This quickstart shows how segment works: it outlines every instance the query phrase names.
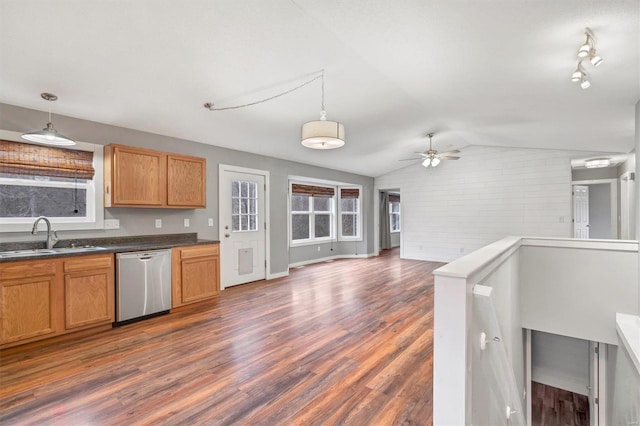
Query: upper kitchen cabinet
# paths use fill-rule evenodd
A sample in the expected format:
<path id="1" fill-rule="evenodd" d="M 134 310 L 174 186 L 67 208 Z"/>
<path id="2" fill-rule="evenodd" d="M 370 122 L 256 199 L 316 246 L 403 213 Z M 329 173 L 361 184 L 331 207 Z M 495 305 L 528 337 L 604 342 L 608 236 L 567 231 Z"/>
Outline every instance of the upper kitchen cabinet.
<path id="1" fill-rule="evenodd" d="M 104 189 L 105 207 L 187 208 L 206 208 L 206 162 L 204 158 L 187 156 L 171 153 L 115 144 L 105 146 Z"/>
<path id="2" fill-rule="evenodd" d="M 206 161 L 204 158 L 184 156 L 173 154 L 167 154 L 167 203 L 169 206 L 182 207 L 200 207 L 204 208 L 206 203 L 205 185 L 206 179 Z"/>

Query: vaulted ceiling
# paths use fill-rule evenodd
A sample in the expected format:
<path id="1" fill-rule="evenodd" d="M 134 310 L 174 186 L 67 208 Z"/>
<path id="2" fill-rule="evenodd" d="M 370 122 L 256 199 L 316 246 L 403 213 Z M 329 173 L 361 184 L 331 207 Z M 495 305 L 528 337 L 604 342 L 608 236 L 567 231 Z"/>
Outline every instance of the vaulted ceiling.
<path id="1" fill-rule="evenodd" d="M 636 0 L 491 0 L 485 1 L 427 0 L 200 0 L 186 1 L 154 0 L 121 1 L 43 0 L 0 0 L 0 102 L 41 110 L 48 108 L 38 94 L 47 90 L 58 95 L 54 113 L 373 176 L 406 166 L 400 159 L 426 149 L 426 132 L 435 131 L 434 147 L 441 150 L 477 145 L 626 152 L 633 148 L 634 106 L 640 96 L 640 3 Z M 333 151 L 314 151 L 299 145 L 301 123 L 319 118 L 321 88 L 318 81 L 285 96 L 250 108 L 212 112 L 201 106 L 209 100 L 221 107 L 247 103 L 288 90 L 324 68 L 327 118 L 345 123 L 347 146 Z M 576 51 L 584 41 L 585 26 L 595 32 L 597 49 L 605 62 L 597 69 L 585 64 L 592 87 L 584 91 L 569 79 L 577 64 Z M 73 128 L 59 130 L 73 138 Z"/>

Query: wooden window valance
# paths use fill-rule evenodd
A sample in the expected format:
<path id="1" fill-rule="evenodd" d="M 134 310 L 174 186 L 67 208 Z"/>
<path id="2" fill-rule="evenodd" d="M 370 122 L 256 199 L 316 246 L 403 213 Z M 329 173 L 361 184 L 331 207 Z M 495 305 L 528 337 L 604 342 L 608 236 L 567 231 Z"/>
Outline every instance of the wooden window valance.
<path id="1" fill-rule="evenodd" d="M 389 198 L 388 196 L 389 202 L 400 202 L 400 195 L 396 194 L 389 194 Z"/>
<path id="2" fill-rule="evenodd" d="M 359 189 L 357 188 L 341 188 L 340 193 L 340 197 L 343 198 L 358 198 L 359 196 Z"/>
<path id="3" fill-rule="evenodd" d="M 329 197 L 333 196 L 335 192 L 334 188 L 330 187 L 324 187 L 308 185 L 296 184 L 292 184 L 292 194 L 302 195 L 317 196 Z"/>
<path id="4" fill-rule="evenodd" d="M 95 172 L 93 165 L 93 152 L 43 146 L 10 141 L 0 140 L 0 173 L 18 174 L 23 175 L 86 179 L 92 179 Z"/>

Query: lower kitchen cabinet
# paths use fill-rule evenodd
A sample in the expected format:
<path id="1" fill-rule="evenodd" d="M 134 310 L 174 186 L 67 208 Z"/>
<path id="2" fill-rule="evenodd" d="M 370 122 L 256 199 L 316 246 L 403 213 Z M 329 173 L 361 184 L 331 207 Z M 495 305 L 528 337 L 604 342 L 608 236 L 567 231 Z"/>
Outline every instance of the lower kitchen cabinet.
<path id="1" fill-rule="evenodd" d="M 111 324 L 114 320 L 114 274 L 113 255 L 88 258 L 74 258 L 64 261 L 65 319 L 65 329 L 69 330 L 90 325 Z"/>
<path id="2" fill-rule="evenodd" d="M 55 262 L 40 262 L 36 265 L 29 262 L 17 262 L 0 268 L 0 319 L 0 344 L 45 337 L 59 332 L 60 328 L 55 313 L 60 309 L 58 293 L 59 285 Z"/>
<path id="3" fill-rule="evenodd" d="M 175 308 L 184 305 L 212 298 L 218 294 L 220 290 L 219 261 L 219 244 L 211 244 L 174 248 L 172 252 L 172 307 Z"/>
<path id="4" fill-rule="evenodd" d="M 114 273 L 113 254 L 103 254 L 38 260 L 32 260 L 0 263 L 0 348 L 35 341 L 69 332 L 101 325 L 110 325 L 114 319 Z"/>

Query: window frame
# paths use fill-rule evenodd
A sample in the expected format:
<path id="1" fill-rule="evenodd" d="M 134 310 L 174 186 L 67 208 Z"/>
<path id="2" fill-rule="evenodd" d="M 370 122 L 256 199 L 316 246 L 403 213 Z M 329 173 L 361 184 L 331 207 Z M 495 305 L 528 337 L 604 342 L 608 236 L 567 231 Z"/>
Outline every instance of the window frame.
<path id="1" fill-rule="evenodd" d="M 338 199 L 338 207 L 339 211 L 338 216 L 338 241 L 363 241 L 362 231 L 363 223 L 362 201 L 363 193 L 363 187 L 360 185 L 342 185 L 337 187 Z M 357 212 L 342 212 L 341 193 L 341 189 L 359 189 L 359 194 L 356 205 L 357 207 Z M 356 230 L 357 231 L 355 236 L 342 236 L 342 214 L 357 215 Z"/>
<path id="2" fill-rule="evenodd" d="M 401 203 L 398 201 L 394 202 L 389 202 L 389 215 L 390 233 L 400 233 L 401 231 Z M 392 229 L 393 222 L 391 219 L 393 215 L 397 215 L 398 219 L 397 224 L 398 222 L 398 229 L 396 230 Z M 397 204 L 398 206 L 398 212 L 393 212 L 392 208 L 392 204 Z"/>
<path id="3" fill-rule="evenodd" d="M 90 143 L 78 142 L 72 147 L 65 147 L 69 149 L 93 152 L 93 165 L 95 172 L 92 180 L 86 182 L 87 198 L 86 214 L 83 218 L 71 217 L 55 217 L 49 218 L 53 228 L 57 231 L 74 230 L 85 230 L 104 229 L 103 169 L 103 146 Z M 30 232 L 36 217 L 31 217 L 0 218 L 0 232 Z M 0 178 L 0 183 L 9 183 L 18 185 L 33 186 L 32 183 L 37 182 L 44 186 L 74 188 L 75 182 L 38 181 L 26 179 Z M 0 130 L 0 138 L 10 141 L 25 143 L 29 142 L 21 140 L 20 133 Z M 42 144 L 30 143 L 35 146 Z"/>
<path id="4" fill-rule="evenodd" d="M 296 247 L 321 243 L 336 242 L 336 221 L 337 199 L 336 192 L 337 188 L 333 185 L 321 184 L 313 182 L 298 180 L 289 180 L 288 212 L 289 232 L 289 247 Z M 330 202 L 330 208 L 329 212 L 330 218 L 330 235 L 327 237 L 315 237 L 315 217 L 316 213 L 313 200 L 314 196 L 309 195 L 309 211 L 303 211 L 293 210 L 292 199 L 294 195 L 292 188 L 294 184 L 307 185 L 329 188 L 334 189 L 334 195 L 330 197 L 326 196 L 321 198 L 329 198 Z M 309 214 L 309 238 L 293 240 L 293 214 Z M 319 211 L 318 214 L 326 215 L 328 211 Z"/>

